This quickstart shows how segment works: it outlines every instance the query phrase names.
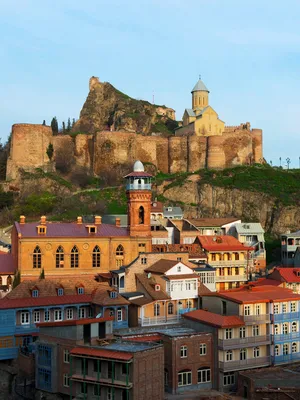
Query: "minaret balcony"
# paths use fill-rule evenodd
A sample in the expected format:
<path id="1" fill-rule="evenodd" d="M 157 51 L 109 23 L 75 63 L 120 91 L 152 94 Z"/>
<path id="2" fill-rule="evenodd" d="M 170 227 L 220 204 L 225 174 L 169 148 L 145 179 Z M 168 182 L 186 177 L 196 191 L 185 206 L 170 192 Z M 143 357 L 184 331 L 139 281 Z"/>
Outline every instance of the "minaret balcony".
<path id="1" fill-rule="evenodd" d="M 151 185 L 150 183 L 146 184 L 146 183 L 141 184 L 135 183 L 128 183 L 126 186 L 126 190 L 151 190 Z"/>

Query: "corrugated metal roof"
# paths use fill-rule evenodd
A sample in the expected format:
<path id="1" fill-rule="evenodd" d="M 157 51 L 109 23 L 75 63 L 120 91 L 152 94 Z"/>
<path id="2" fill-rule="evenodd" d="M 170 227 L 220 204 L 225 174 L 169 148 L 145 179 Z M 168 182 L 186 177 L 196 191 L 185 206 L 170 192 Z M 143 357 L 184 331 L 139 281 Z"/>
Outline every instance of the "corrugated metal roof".
<path id="1" fill-rule="evenodd" d="M 164 217 L 177 216 L 183 217 L 183 212 L 181 208 L 176 206 L 174 207 L 164 207 L 163 213 L 164 215 Z"/>
<path id="2" fill-rule="evenodd" d="M 113 321 L 114 317 L 112 315 L 111 317 L 93 318 L 86 318 L 75 320 L 69 320 L 54 322 L 47 322 L 35 324 L 39 327 L 57 327 L 79 325 L 85 325 L 95 323 L 100 323 L 108 321 Z"/>
<path id="3" fill-rule="evenodd" d="M 96 357 L 106 358 L 111 359 L 122 360 L 127 361 L 133 358 L 133 354 L 125 352 L 114 351 L 110 350 L 102 349 L 98 348 L 98 349 L 94 348 L 80 347 L 75 347 L 77 348 L 72 349 L 70 353 L 72 355 L 82 355 Z"/>
<path id="4" fill-rule="evenodd" d="M 13 260 L 12 254 L 8 253 L 2 253 L 1 251 L 0 258 L 0 274 L 14 274 L 16 269 L 14 265 Z"/>
<path id="5" fill-rule="evenodd" d="M 185 109 L 185 110 L 189 116 L 194 117 L 196 116 L 195 111 L 194 113 L 193 109 Z"/>
<path id="6" fill-rule="evenodd" d="M 192 92 L 197 91 L 205 91 L 209 93 L 209 91 L 200 78 L 197 83 L 195 85 L 192 90 Z"/>
<path id="7" fill-rule="evenodd" d="M 260 223 L 238 223 L 236 224 L 235 225 L 236 229 L 239 234 L 251 234 L 264 233 L 264 229 L 262 227 Z"/>

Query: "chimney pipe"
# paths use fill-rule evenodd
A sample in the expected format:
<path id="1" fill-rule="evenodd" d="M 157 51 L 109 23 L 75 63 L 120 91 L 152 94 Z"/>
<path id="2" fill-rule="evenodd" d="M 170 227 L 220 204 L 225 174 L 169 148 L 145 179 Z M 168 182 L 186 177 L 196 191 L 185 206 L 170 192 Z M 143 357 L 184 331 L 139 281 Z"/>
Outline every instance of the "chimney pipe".
<path id="1" fill-rule="evenodd" d="M 118 228 L 119 226 L 120 228 L 121 220 L 120 218 L 116 218 L 115 220 L 115 224 Z"/>
<path id="2" fill-rule="evenodd" d="M 79 216 L 77 218 L 77 224 L 82 224 L 82 218 L 83 217 Z"/>
<path id="3" fill-rule="evenodd" d="M 41 223 L 42 224 L 46 224 L 46 216 L 41 216 L 40 224 Z"/>
<path id="4" fill-rule="evenodd" d="M 102 217 L 100 216 L 95 216 L 94 219 L 94 223 L 97 225 L 101 225 L 102 219 Z"/>
<path id="5" fill-rule="evenodd" d="M 21 215 L 20 218 L 20 224 L 25 224 L 26 219 L 24 215 Z"/>

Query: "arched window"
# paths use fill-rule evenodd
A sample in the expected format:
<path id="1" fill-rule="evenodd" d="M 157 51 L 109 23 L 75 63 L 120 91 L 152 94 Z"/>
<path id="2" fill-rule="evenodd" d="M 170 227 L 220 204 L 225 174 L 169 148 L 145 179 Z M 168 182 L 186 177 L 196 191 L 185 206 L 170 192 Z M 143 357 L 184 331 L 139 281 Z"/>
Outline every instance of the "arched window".
<path id="1" fill-rule="evenodd" d="M 286 343 L 287 344 L 283 344 L 283 355 L 287 355 L 289 352 L 289 345 Z"/>
<path id="2" fill-rule="evenodd" d="M 278 335 L 279 333 L 279 326 L 280 325 L 276 324 L 274 326 L 274 335 Z"/>
<path id="3" fill-rule="evenodd" d="M 96 245 L 93 250 L 92 257 L 92 267 L 94 268 L 98 268 L 100 267 L 101 255 L 100 249 L 98 245 Z"/>
<path id="4" fill-rule="evenodd" d="M 144 224 L 144 216 L 145 212 L 144 211 L 144 207 L 142 206 L 140 206 L 139 211 L 139 224 Z"/>
<path id="5" fill-rule="evenodd" d="M 33 253 L 33 268 L 41 268 L 41 250 L 39 246 L 36 246 Z"/>
<path id="6" fill-rule="evenodd" d="M 173 308 L 174 310 L 173 303 L 169 302 L 171 303 L 168 303 L 168 314 L 171 315 L 173 314 Z"/>
<path id="7" fill-rule="evenodd" d="M 122 245 L 121 244 L 119 245 L 118 246 L 116 250 L 116 267 L 118 267 L 118 268 L 122 266 L 124 262 L 124 249 Z"/>
<path id="8" fill-rule="evenodd" d="M 280 348 L 279 345 L 275 345 L 274 352 L 275 356 L 279 356 L 280 352 Z"/>
<path id="9" fill-rule="evenodd" d="M 292 353 L 297 353 L 297 344 L 298 343 L 294 342 L 292 344 Z"/>
<path id="10" fill-rule="evenodd" d="M 295 322 L 292 322 L 291 329 L 292 332 L 297 332 L 297 322 L 293 321 Z"/>
<path id="11" fill-rule="evenodd" d="M 62 247 L 63 246 L 59 246 L 56 251 L 56 268 L 63 268 L 64 266 L 64 251 Z"/>
<path id="12" fill-rule="evenodd" d="M 7 278 L 7 285 L 10 286 L 12 285 L 12 277 L 9 275 Z M 2 279 L 1 277 L 1 281 L 2 283 Z"/>
<path id="13" fill-rule="evenodd" d="M 158 304 L 154 304 L 154 316 L 159 316 L 160 314 L 160 305 Z"/>
<path id="14" fill-rule="evenodd" d="M 79 254 L 77 246 L 74 246 L 71 251 L 71 268 L 78 268 L 79 264 Z"/>

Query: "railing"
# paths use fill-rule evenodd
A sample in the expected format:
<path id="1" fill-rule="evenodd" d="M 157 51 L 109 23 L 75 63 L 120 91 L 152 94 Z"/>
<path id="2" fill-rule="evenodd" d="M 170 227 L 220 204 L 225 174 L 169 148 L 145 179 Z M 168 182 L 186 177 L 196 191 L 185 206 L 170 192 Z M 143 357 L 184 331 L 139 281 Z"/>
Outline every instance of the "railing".
<path id="1" fill-rule="evenodd" d="M 192 311 L 196 310 L 196 308 L 181 308 L 183 309 L 179 309 L 179 314 L 181 315 L 186 313 Z"/>
<path id="2" fill-rule="evenodd" d="M 231 281 L 229 282 L 236 281 L 247 281 L 247 276 L 245 275 L 226 275 L 222 276 L 216 276 L 216 282 L 222 282 Z"/>
<path id="3" fill-rule="evenodd" d="M 252 367 L 256 367 L 270 365 L 271 361 L 270 356 L 264 356 L 266 357 L 249 358 L 251 359 L 242 360 L 219 362 L 219 368 L 224 371 L 232 371 L 242 369 L 247 369 Z"/>
<path id="4" fill-rule="evenodd" d="M 244 338 L 226 339 L 219 339 L 218 342 L 218 346 L 224 349 L 232 348 L 236 346 L 240 348 L 244 345 L 248 345 L 254 344 L 252 345 L 262 344 L 266 342 L 270 342 L 271 340 L 271 336 L 269 335 L 261 335 L 259 336 L 253 336 Z"/>
<path id="5" fill-rule="evenodd" d="M 274 342 L 283 341 L 291 339 L 300 339 L 300 332 L 291 332 L 287 334 L 282 334 L 272 335 L 272 336 Z"/>
<path id="6" fill-rule="evenodd" d="M 285 355 L 273 356 L 272 358 L 272 362 L 275 364 L 289 362 L 293 361 L 300 360 L 300 353 L 298 352 L 296 353 L 294 353 Z"/>
<path id="7" fill-rule="evenodd" d="M 248 261 L 248 265 L 252 264 L 252 261 L 250 260 L 244 259 L 246 260 L 228 260 L 208 261 L 209 265 L 214 266 L 221 266 L 219 267 L 228 266 L 235 266 L 246 267 Z"/>
<path id="8" fill-rule="evenodd" d="M 268 314 L 261 314 L 259 315 L 247 315 L 242 316 L 244 322 L 270 322 L 270 315 Z"/>
<path id="9" fill-rule="evenodd" d="M 126 190 L 151 190 L 151 184 L 127 184 L 126 186 Z"/>
<path id="10" fill-rule="evenodd" d="M 280 321 L 293 320 L 299 319 L 300 315 L 300 312 L 288 312 L 290 313 L 286 313 L 272 314 L 272 318 L 274 322 Z"/>
<path id="11" fill-rule="evenodd" d="M 161 316 L 155 317 L 147 317 L 139 318 L 138 321 L 139 325 L 141 326 L 160 325 L 171 324 L 180 322 L 181 318 L 181 315 L 177 315 L 176 316 L 172 316 L 164 317 L 166 316 L 159 317 Z"/>

